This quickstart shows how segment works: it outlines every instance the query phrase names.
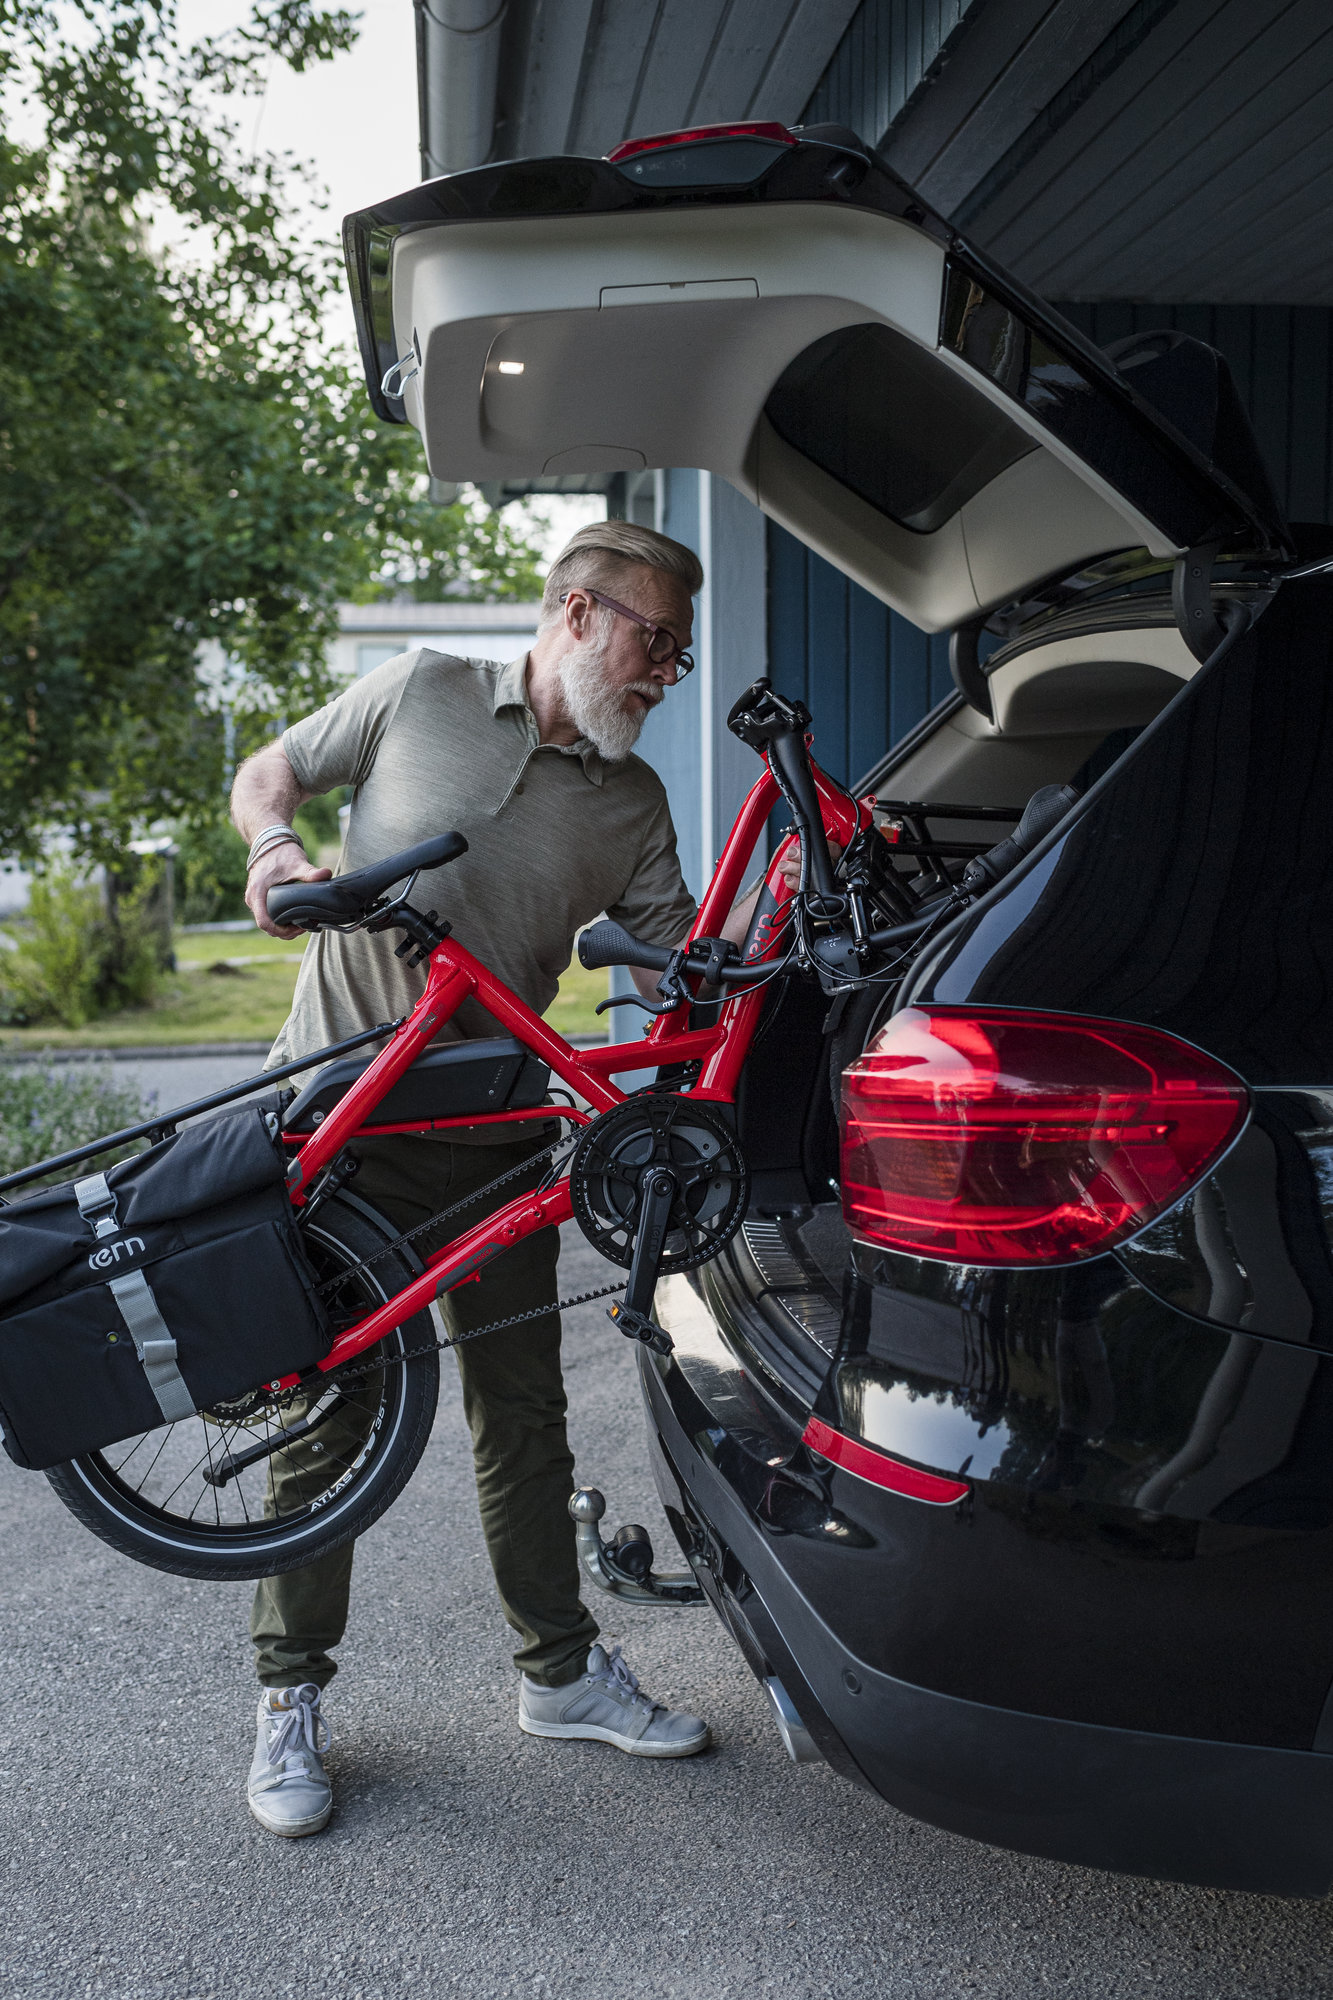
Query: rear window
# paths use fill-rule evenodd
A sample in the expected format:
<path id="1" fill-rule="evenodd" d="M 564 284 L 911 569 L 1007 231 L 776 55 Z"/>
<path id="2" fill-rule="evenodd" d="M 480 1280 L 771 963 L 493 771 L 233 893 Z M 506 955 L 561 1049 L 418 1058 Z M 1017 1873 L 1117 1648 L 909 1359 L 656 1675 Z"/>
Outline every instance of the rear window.
<path id="1" fill-rule="evenodd" d="M 809 346 L 787 367 L 768 397 L 765 414 L 782 440 L 895 523 L 917 532 L 933 532 L 1004 469 L 1037 447 L 1031 437 L 1011 422 L 1002 411 L 905 336 L 877 323 L 841 329 Z"/>

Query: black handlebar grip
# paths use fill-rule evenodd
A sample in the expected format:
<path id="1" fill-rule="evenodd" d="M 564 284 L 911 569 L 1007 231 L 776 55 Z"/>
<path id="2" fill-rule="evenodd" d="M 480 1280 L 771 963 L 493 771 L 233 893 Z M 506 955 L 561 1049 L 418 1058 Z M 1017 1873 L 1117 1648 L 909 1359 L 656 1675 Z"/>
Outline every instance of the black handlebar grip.
<path id="1" fill-rule="evenodd" d="M 617 922 L 605 920 L 588 927 L 579 937 L 577 950 L 580 962 L 585 969 L 592 970 L 613 966 L 632 966 L 659 971 L 665 970 L 673 955 L 670 949 L 649 944 L 635 938 Z"/>
<path id="2" fill-rule="evenodd" d="M 1004 877 L 1063 819 L 1080 795 L 1074 786 L 1052 784 L 1038 789 L 1029 800 L 1013 833 L 1000 843 L 969 863 L 963 877 L 963 886 L 973 892 Z"/>

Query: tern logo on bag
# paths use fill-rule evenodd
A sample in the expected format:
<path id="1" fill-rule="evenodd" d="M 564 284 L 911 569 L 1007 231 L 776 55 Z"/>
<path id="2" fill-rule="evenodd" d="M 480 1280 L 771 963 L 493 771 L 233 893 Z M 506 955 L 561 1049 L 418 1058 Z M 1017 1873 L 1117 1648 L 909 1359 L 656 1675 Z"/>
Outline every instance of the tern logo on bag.
<path id="1" fill-rule="evenodd" d="M 132 1257 L 136 1254 L 144 1251 L 146 1245 L 141 1237 L 133 1236 L 113 1245 L 105 1246 L 91 1254 L 87 1259 L 90 1270 L 98 1271 L 108 1269 L 118 1262 L 122 1255 Z"/>

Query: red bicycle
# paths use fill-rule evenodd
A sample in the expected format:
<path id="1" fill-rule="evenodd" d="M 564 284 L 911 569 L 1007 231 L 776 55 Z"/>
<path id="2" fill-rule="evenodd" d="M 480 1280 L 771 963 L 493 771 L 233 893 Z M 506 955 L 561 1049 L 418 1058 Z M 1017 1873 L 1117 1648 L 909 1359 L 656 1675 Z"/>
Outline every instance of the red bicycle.
<path id="1" fill-rule="evenodd" d="M 332 882 L 282 884 L 269 893 L 270 915 L 286 925 L 403 932 L 399 951 L 430 970 L 412 1013 L 113 1139 L 168 1133 L 179 1120 L 323 1063 L 317 1078 L 283 1108 L 281 1141 L 292 1150 L 286 1187 L 336 1332 L 317 1367 L 48 1470 L 54 1489 L 88 1527 L 126 1554 L 161 1569 L 199 1577 L 252 1577 L 296 1566 L 364 1531 L 404 1488 L 425 1448 L 437 1400 L 439 1347 L 427 1308 L 531 1233 L 575 1219 L 596 1247 L 629 1275 L 591 1298 L 626 1289 L 610 1313 L 625 1332 L 665 1352 L 670 1339 L 651 1317 L 658 1275 L 699 1266 L 724 1248 L 745 1215 L 748 1179 L 732 1107 L 770 983 L 801 971 L 826 989 L 888 997 L 919 943 L 966 900 L 908 806 L 890 830 L 916 858 L 905 874 L 875 819 L 873 798 L 855 799 L 809 759 L 809 711 L 758 681 L 734 708 L 728 726 L 763 756 L 764 769 L 740 810 L 687 942 L 674 951 L 643 944 L 609 921 L 592 926 L 579 941 L 584 966 L 641 966 L 659 972 L 653 1024 L 639 1041 L 577 1049 L 540 1019 L 430 913 L 410 905 L 418 872 L 443 866 L 466 849 L 453 832 Z M 425 1258 L 351 1190 L 347 1143 L 354 1138 L 551 1121 L 564 1121 L 543 1180 Z M 771 862 L 745 948 L 719 937 L 774 808 L 784 801 L 793 822 Z M 431 1046 L 467 998 L 476 998 L 509 1033 L 508 1038 Z M 658 1081 L 627 1095 L 613 1075 L 652 1066 Z M 800 886 L 792 893 L 780 869 L 794 841 L 800 844 Z M 88 1146 L 0 1186 L 91 1156 Z M 530 1155 L 483 1193 L 502 1198 L 502 1181 L 533 1170 Z M 836 871 L 820 829 L 844 850 Z M 374 1059 L 350 1053 L 388 1035 Z M 552 1073 L 572 1101 L 551 1098 Z"/>

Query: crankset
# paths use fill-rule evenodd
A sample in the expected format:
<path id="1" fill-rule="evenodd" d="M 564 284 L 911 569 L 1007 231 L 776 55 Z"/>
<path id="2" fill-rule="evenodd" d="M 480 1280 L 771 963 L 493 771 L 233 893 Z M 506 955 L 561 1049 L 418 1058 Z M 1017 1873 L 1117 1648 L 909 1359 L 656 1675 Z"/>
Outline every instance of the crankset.
<path id="1" fill-rule="evenodd" d="M 587 1238 L 604 1257 L 631 1270 L 625 1301 L 608 1312 L 623 1332 L 662 1352 L 670 1351 L 669 1337 L 651 1318 L 653 1293 L 659 1274 L 693 1269 L 717 1255 L 738 1229 L 748 1201 L 748 1171 L 735 1134 L 720 1112 L 708 1102 L 671 1094 L 642 1094 L 614 1107 L 583 1129 L 569 1163 L 571 1210 Z"/>
<path id="2" fill-rule="evenodd" d="M 589 1242 L 607 1259 L 628 1269 L 633 1262 L 643 1182 L 653 1168 L 665 1170 L 677 1183 L 666 1221 L 659 1268 L 664 1273 L 693 1269 L 717 1255 L 738 1229 L 748 1198 L 748 1173 L 735 1133 L 717 1108 L 705 1100 L 662 1093 L 630 1097 L 583 1128 L 568 1165 L 572 1211 Z"/>

